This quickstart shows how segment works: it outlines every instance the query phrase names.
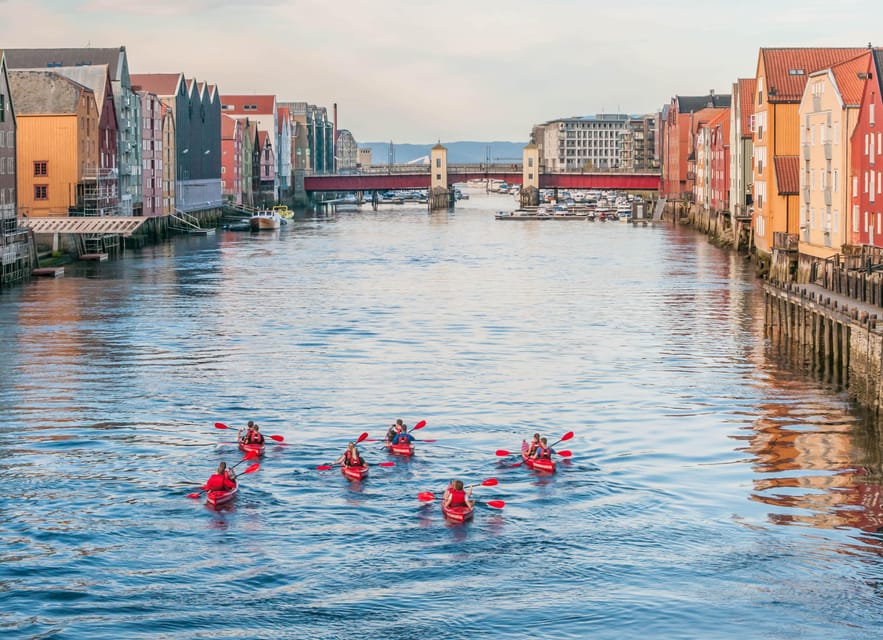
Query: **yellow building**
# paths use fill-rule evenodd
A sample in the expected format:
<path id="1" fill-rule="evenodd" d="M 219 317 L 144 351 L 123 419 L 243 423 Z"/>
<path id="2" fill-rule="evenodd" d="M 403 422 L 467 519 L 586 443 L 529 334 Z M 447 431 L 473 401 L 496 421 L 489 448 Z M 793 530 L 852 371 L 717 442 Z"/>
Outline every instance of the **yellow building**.
<path id="1" fill-rule="evenodd" d="M 851 137 L 857 124 L 864 86 L 869 76 L 872 50 L 866 49 L 857 57 L 823 70 L 810 74 L 799 109 L 801 152 L 799 158 L 800 194 L 800 226 L 798 250 L 801 258 L 808 256 L 825 259 L 841 252 L 841 247 L 849 242 L 848 216 Z"/>
<path id="2" fill-rule="evenodd" d="M 9 70 L 10 89 L 16 109 L 18 127 L 17 148 L 17 188 L 20 213 L 30 216 L 66 215 L 84 199 L 84 176 L 95 174 L 98 166 L 99 141 L 97 105 L 92 90 L 74 81 L 48 70 Z"/>
<path id="3" fill-rule="evenodd" d="M 800 224 L 799 175 L 800 132 L 799 109 L 809 74 L 855 58 L 865 52 L 865 48 L 761 48 L 757 62 L 753 127 L 754 164 L 753 177 L 754 181 L 753 208 L 754 244 L 759 255 L 770 257 L 775 233 L 798 235 Z"/>

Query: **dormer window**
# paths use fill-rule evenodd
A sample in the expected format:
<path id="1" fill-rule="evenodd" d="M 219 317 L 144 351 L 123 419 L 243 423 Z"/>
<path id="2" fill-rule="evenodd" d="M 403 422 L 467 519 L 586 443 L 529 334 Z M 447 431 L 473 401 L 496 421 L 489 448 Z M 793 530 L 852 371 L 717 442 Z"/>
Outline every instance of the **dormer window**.
<path id="1" fill-rule="evenodd" d="M 805 70 L 803 69 L 793 69 L 793 68 L 788 70 L 788 75 L 791 76 L 801 76 L 805 75 Z"/>

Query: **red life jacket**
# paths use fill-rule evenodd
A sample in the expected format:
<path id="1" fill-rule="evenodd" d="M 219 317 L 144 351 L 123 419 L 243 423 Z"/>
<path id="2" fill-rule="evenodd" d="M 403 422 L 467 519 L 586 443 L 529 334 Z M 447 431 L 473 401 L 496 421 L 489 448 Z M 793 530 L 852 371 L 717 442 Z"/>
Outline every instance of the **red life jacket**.
<path id="1" fill-rule="evenodd" d="M 208 491 L 215 491 L 226 490 L 234 488 L 236 485 L 235 481 L 231 480 L 226 472 L 221 474 L 213 474 L 204 485 L 204 489 Z"/>
<path id="2" fill-rule="evenodd" d="M 353 456 L 348 450 L 345 455 L 344 462 L 345 466 L 364 466 L 363 462 L 359 456 Z"/>
<path id="3" fill-rule="evenodd" d="M 264 444 L 264 439 L 263 435 L 258 432 L 252 432 L 247 438 L 249 444 Z"/>
<path id="4" fill-rule="evenodd" d="M 450 507 L 467 506 L 465 495 L 465 491 L 462 490 L 450 489 L 449 492 L 450 499 L 449 504 Z"/>
<path id="5" fill-rule="evenodd" d="M 544 447 L 540 444 L 537 448 L 538 455 L 535 457 L 538 459 L 551 459 L 551 447 Z"/>

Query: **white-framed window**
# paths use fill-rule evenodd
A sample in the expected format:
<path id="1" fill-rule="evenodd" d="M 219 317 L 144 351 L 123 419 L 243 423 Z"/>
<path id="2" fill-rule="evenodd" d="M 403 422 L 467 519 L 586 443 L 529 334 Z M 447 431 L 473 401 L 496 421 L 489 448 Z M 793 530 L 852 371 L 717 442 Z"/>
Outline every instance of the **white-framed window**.
<path id="1" fill-rule="evenodd" d="M 858 176 L 854 175 L 852 179 L 852 195 L 855 196 L 859 196 L 858 191 L 859 187 L 858 180 Z"/>
<path id="2" fill-rule="evenodd" d="M 854 233 L 858 233 L 859 229 L 860 210 L 858 205 L 853 205 L 852 225 L 852 229 Z"/>
<path id="3" fill-rule="evenodd" d="M 839 191 L 839 169 L 834 169 L 832 173 L 832 188 L 835 193 Z"/>

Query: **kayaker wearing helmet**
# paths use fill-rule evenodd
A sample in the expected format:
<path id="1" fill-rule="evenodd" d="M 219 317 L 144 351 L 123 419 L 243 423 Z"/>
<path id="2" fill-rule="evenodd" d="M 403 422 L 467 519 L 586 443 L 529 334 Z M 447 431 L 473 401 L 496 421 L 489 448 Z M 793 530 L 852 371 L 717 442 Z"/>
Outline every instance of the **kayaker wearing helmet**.
<path id="1" fill-rule="evenodd" d="M 219 465 L 216 473 L 211 476 L 206 482 L 202 489 L 209 491 L 220 491 L 232 489 L 236 487 L 236 482 L 235 475 L 232 469 L 228 470 L 226 463 L 222 461 Z"/>
<path id="2" fill-rule="evenodd" d="M 552 452 L 551 448 L 547 446 L 547 438 L 543 437 L 540 440 L 540 444 L 536 448 L 532 456 L 530 456 L 534 459 L 551 459 Z"/>
<path id="3" fill-rule="evenodd" d="M 358 451 L 354 442 L 350 442 L 347 447 L 347 449 L 333 464 L 342 464 L 349 467 L 358 466 L 366 466 Z"/>
<path id="4" fill-rule="evenodd" d="M 469 499 L 472 493 L 472 485 L 465 492 L 463 488 L 463 482 L 460 480 L 453 480 L 449 486 L 445 491 L 442 504 L 446 507 L 456 507 L 465 506 L 471 508 L 474 506 L 474 501 Z"/>

